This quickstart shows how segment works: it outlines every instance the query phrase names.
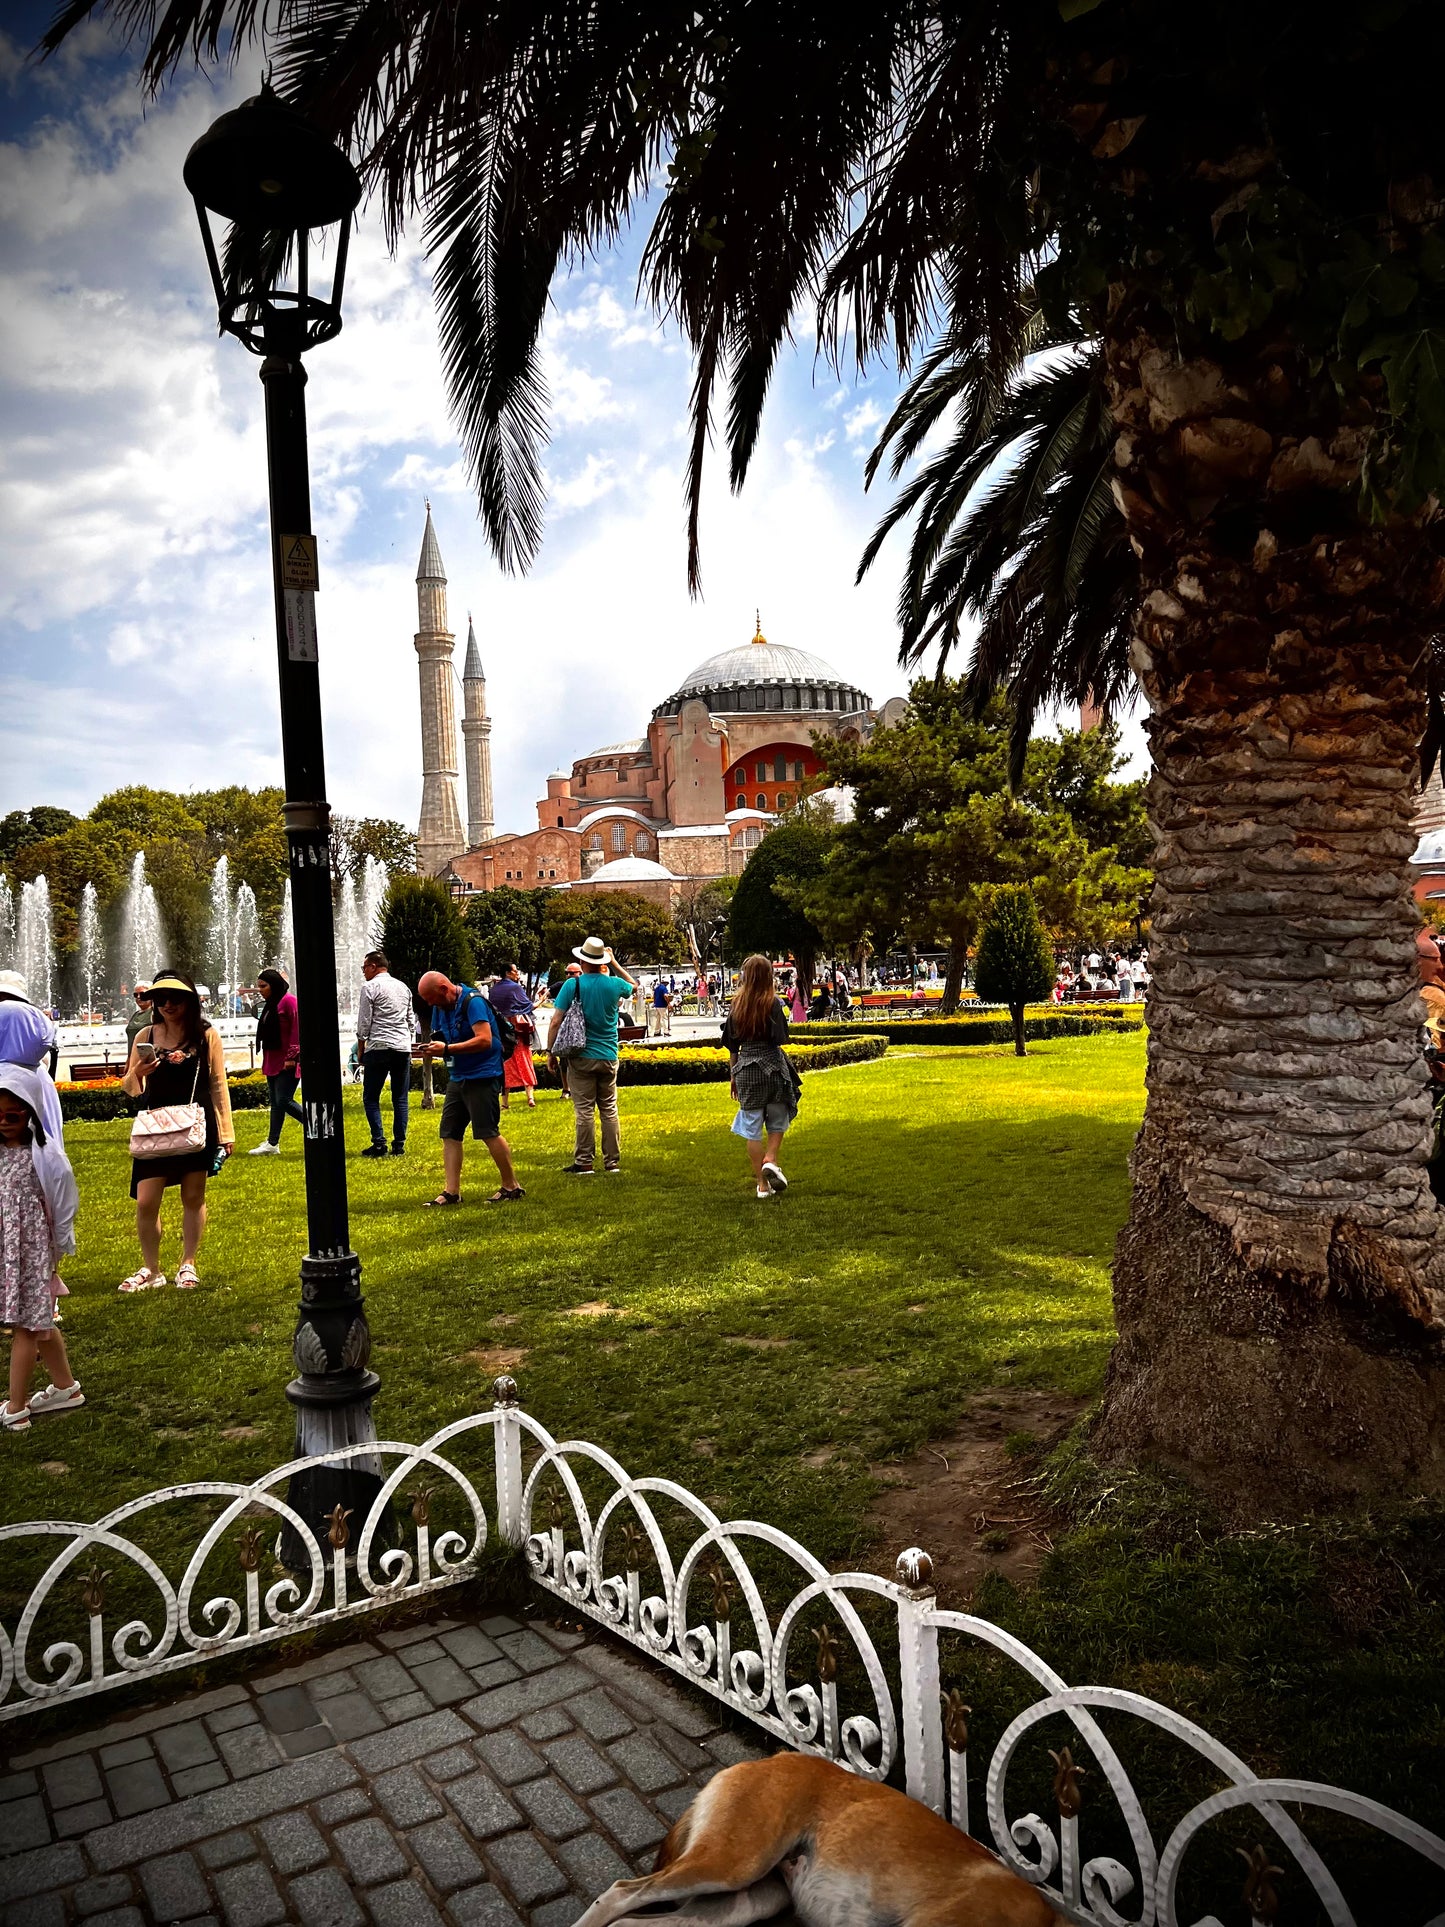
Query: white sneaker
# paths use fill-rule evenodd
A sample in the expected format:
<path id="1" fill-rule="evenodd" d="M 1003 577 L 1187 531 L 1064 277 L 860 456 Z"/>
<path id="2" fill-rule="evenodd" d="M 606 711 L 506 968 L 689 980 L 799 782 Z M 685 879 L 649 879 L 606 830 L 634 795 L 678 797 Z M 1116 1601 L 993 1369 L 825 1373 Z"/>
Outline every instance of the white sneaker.
<path id="1" fill-rule="evenodd" d="M 765 1161 L 762 1167 L 763 1176 L 773 1192 L 784 1192 L 788 1187 L 788 1181 L 777 1164 L 771 1161 Z"/>
<path id="2" fill-rule="evenodd" d="M 252 1149 L 249 1155 L 254 1156 L 259 1156 L 280 1155 L 280 1146 L 264 1141 Z"/>
<path id="3" fill-rule="evenodd" d="M 759 1183 L 756 1188 L 756 1197 L 760 1200 L 771 1200 L 774 1194 L 771 1187 L 764 1183 Z"/>
<path id="4" fill-rule="evenodd" d="M 34 1394 L 29 1401 L 28 1410 L 34 1415 L 57 1414 L 78 1408 L 86 1402 L 78 1380 L 63 1390 L 51 1385 Z"/>

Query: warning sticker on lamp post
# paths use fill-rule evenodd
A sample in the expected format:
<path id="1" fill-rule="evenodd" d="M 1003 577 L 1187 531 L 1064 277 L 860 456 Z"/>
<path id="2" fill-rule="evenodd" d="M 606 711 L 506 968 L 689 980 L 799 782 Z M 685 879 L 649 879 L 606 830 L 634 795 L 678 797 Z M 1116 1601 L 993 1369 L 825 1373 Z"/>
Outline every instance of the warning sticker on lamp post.
<path id="1" fill-rule="evenodd" d="M 313 663 L 318 662 L 317 637 L 314 596 L 311 590 L 286 588 L 284 592 L 285 616 L 288 660 Z"/>
<path id="2" fill-rule="evenodd" d="M 284 534 L 279 537 L 283 589 L 315 591 L 319 589 L 317 538 L 311 534 Z"/>

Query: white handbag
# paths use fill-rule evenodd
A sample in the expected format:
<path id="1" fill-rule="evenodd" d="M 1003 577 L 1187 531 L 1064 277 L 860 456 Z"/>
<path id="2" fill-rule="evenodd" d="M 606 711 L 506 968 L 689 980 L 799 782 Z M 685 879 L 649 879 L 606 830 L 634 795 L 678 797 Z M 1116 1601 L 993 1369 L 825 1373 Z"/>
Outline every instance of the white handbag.
<path id="1" fill-rule="evenodd" d="M 200 1066 L 200 1049 L 198 1045 L 191 1098 L 187 1103 L 141 1110 L 133 1120 L 129 1144 L 131 1157 L 142 1160 L 188 1154 L 205 1149 L 207 1130 L 205 1107 L 194 1101 Z"/>

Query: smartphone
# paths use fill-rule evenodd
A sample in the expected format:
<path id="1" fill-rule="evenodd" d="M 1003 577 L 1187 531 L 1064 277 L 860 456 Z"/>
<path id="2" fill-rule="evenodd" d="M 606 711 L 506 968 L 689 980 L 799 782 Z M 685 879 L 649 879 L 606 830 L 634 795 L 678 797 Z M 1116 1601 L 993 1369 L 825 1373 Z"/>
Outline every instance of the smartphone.
<path id="1" fill-rule="evenodd" d="M 150 1042 L 142 1042 L 138 1041 L 135 1046 L 137 1057 L 143 1061 L 149 1061 L 155 1059 L 158 1055 L 156 1047 Z"/>

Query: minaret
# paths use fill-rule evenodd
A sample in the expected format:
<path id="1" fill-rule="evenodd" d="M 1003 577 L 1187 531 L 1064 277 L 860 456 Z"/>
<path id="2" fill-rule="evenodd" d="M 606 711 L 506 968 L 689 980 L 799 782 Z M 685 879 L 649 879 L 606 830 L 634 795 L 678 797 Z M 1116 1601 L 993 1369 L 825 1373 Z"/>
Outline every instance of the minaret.
<path id="1" fill-rule="evenodd" d="M 423 793 L 417 841 L 417 867 L 423 875 L 434 875 L 466 848 L 458 802 L 457 730 L 453 678 L 454 635 L 447 629 L 446 577 L 427 501 L 425 528 L 417 574 L 419 628 L 414 640 L 419 662 L 423 775 Z"/>
<path id="2" fill-rule="evenodd" d="M 468 847 L 474 849 L 492 838 L 494 831 L 493 798 L 490 741 L 491 722 L 486 707 L 486 682 L 473 624 L 470 615 L 463 673 L 464 710 L 462 724 L 466 769 L 468 816 Z"/>

